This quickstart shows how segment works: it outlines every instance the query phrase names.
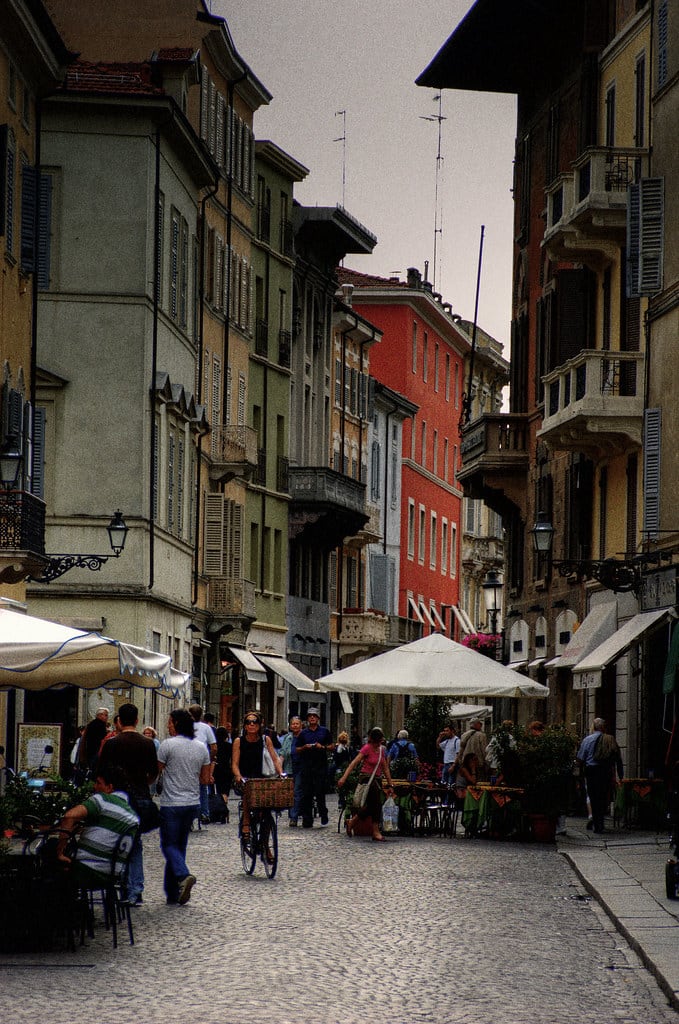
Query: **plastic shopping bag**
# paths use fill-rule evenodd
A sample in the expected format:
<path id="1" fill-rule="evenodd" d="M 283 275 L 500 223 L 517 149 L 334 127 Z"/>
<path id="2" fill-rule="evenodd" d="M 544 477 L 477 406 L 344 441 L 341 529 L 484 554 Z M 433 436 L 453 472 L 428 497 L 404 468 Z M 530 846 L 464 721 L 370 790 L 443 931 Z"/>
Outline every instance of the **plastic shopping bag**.
<path id="1" fill-rule="evenodd" d="M 382 809 L 382 829 L 384 833 L 394 833 L 398 831 L 399 808 L 392 797 L 388 797 L 384 803 Z"/>

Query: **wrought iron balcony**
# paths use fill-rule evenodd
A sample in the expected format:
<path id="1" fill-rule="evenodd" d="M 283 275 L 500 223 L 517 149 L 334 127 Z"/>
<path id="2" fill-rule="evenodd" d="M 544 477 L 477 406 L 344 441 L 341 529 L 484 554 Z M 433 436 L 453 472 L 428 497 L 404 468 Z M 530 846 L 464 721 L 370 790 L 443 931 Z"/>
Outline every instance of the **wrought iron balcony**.
<path id="1" fill-rule="evenodd" d="M 509 414 L 493 413 L 484 415 L 464 427 L 462 431 L 461 452 L 462 467 L 457 474 L 457 479 L 463 485 L 465 496 L 484 500 L 490 508 L 502 515 L 512 512 L 512 507 L 522 509 L 525 503 L 526 487 L 529 458 L 528 448 L 529 440 L 528 418 L 526 414 Z"/>
<path id="2" fill-rule="evenodd" d="M 545 376 L 545 415 L 537 436 L 554 448 L 600 455 L 633 444 L 641 446 L 642 436 L 644 393 L 644 354 L 639 352 L 616 352 L 608 350 L 584 350 L 577 356 Z"/>
<path id="3" fill-rule="evenodd" d="M 49 561 L 45 554 L 45 503 L 38 497 L 28 492 L 16 490 L 6 491 L 0 490 L 0 582 L 17 583 L 31 575 L 39 576 Z"/>
<path id="4" fill-rule="evenodd" d="M 237 476 L 249 477 L 257 465 L 257 434 L 254 429 L 243 425 L 229 425 L 214 427 L 211 436 L 211 450 L 210 479 L 217 481 L 227 481 Z"/>
<path id="5" fill-rule="evenodd" d="M 291 362 L 291 332 L 284 330 L 280 330 L 278 337 L 278 362 L 281 367 L 290 368 Z"/>
<path id="6" fill-rule="evenodd" d="M 255 339 L 255 354 L 268 358 L 268 322 L 259 318 L 256 322 Z"/>
<path id="7" fill-rule="evenodd" d="M 328 467 L 289 467 L 290 493 L 293 500 L 290 509 L 290 529 L 293 537 L 303 531 L 326 550 L 338 545 L 346 538 L 353 536 L 363 527 L 368 518 L 365 506 L 365 484 Z"/>

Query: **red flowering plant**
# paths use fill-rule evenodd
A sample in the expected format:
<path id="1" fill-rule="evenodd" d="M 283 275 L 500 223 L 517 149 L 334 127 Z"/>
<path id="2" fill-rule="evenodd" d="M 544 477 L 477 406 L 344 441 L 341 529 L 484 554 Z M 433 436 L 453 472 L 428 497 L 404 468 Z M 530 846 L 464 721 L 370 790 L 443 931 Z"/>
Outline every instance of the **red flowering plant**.
<path id="1" fill-rule="evenodd" d="M 462 645 L 478 651 L 482 653 L 493 652 L 496 650 L 502 639 L 501 635 L 489 633 L 473 633 L 464 636 L 461 641 Z"/>

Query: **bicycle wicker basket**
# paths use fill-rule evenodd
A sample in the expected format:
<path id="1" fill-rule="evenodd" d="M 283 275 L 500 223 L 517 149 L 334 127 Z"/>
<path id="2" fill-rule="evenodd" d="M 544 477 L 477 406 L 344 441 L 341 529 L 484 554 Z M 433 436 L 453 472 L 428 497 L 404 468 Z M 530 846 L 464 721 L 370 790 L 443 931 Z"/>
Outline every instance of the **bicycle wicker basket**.
<path id="1" fill-rule="evenodd" d="M 245 784 L 244 791 L 248 806 L 255 809 L 260 808 L 283 809 L 292 807 L 294 802 L 294 780 L 290 778 L 274 778 L 249 779 Z"/>

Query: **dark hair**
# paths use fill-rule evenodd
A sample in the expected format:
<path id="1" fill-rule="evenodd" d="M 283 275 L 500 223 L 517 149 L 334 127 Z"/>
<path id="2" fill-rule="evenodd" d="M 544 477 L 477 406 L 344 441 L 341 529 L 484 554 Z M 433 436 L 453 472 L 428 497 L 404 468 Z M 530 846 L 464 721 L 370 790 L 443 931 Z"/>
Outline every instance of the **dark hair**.
<path id="1" fill-rule="evenodd" d="M 369 732 L 368 737 L 369 742 L 382 741 L 384 738 L 384 734 L 381 728 L 377 727 L 373 727 Z"/>
<path id="2" fill-rule="evenodd" d="M 226 742 L 228 739 L 228 730 L 224 727 L 219 726 L 216 730 L 216 739 L 220 742 Z"/>
<path id="3" fill-rule="evenodd" d="M 173 722 L 176 733 L 190 739 L 194 739 L 194 720 L 191 714 L 186 709 L 173 709 L 169 716 Z"/>
<path id="4" fill-rule="evenodd" d="M 106 785 L 112 785 L 114 790 L 120 790 L 127 792 L 130 784 L 128 777 L 124 770 L 118 765 L 110 763 L 97 768 L 95 774 L 96 778 L 101 778 Z"/>
<path id="5" fill-rule="evenodd" d="M 263 719 L 261 713 L 255 710 L 250 710 L 245 713 L 243 717 L 243 723 L 242 736 L 245 736 L 245 720 L 250 717 L 255 717 L 258 721 L 259 732 L 259 736 L 262 736 L 263 732 Z"/>
<path id="6" fill-rule="evenodd" d="M 119 707 L 118 714 L 120 724 L 125 727 L 133 726 L 137 723 L 138 717 L 138 707 L 131 703 L 125 703 Z"/>

